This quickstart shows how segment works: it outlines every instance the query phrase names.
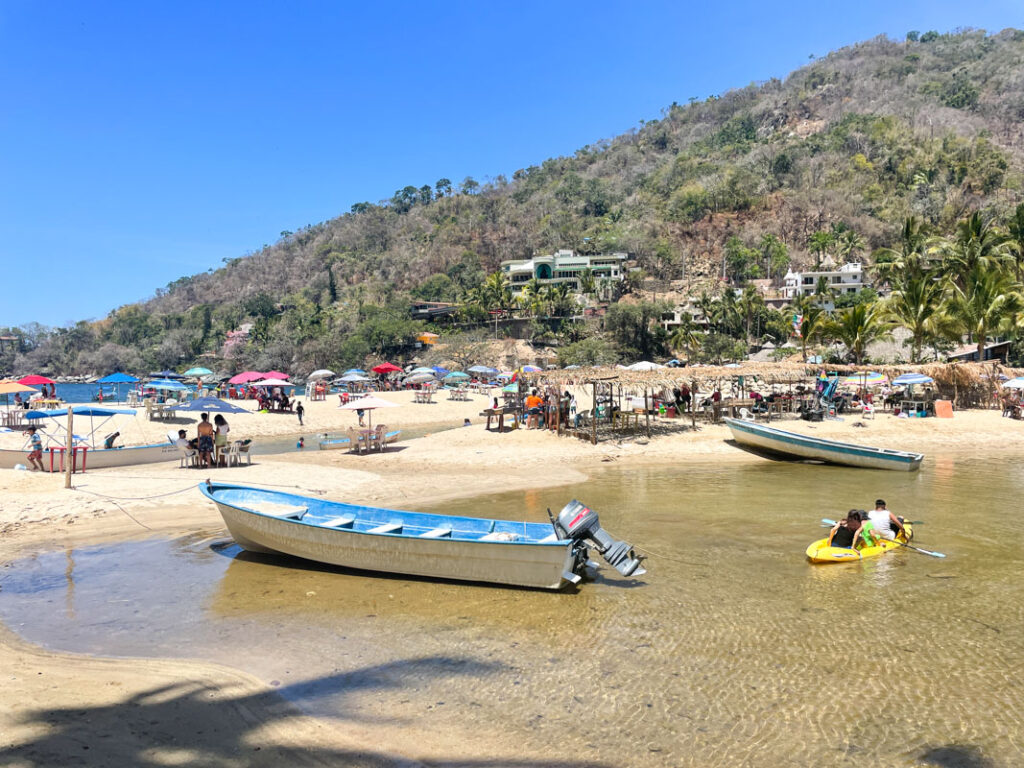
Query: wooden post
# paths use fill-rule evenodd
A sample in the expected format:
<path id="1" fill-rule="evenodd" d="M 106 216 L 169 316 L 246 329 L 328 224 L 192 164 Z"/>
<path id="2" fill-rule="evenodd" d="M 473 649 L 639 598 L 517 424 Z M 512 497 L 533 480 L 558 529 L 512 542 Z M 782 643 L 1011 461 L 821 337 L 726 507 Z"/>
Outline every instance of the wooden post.
<path id="1" fill-rule="evenodd" d="M 74 439 L 73 436 L 73 406 L 69 404 L 67 410 L 67 431 L 65 451 L 65 489 L 71 489 Z"/>
<path id="2" fill-rule="evenodd" d="M 696 402 L 698 395 L 696 380 L 691 380 L 691 397 L 689 405 L 691 413 L 691 425 L 694 430 L 696 427 Z"/>
<path id="3" fill-rule="evenodd" d="M 597 383 L 592 381 L 593 391 L 592 412 L 591 423 L 592 427 L 591 432 L 592 432 L 591 439 L 592 445 L 597 445 Z"/>
<path id="4" fill-rule="evenodd" d="M 650 425 L 650 412 L 651 408 L 648 407 L 648 389 L 646 383 L 644 386 L 644 405 L 646 428 L 646 434 L 647 438 L 651 438 Z M 650 406 L 653 407 L 653 397 L 652 395 Z"/>

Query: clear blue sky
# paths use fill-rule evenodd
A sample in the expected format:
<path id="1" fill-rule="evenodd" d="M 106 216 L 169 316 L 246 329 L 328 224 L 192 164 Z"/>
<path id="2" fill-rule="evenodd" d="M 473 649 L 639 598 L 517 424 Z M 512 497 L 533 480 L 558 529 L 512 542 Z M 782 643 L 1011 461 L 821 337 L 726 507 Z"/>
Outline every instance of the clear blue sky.
<path id="1" fill-rule="evenodd" d="M 663 107 L 787 73 L 832 49 L 885 33 L 901 38 L 907 30 L 1024 27 L 1024 5 L 1019 0 L 811 2 L 579 2 L 178 2 L 170 3 L 7 0 L 0 5 L 0 171 L 0 326 L 37 322 L 55 326 L 103 316 L 119 305 L 142 299 L 178 277 L 201 272 L 278 239 L 280 231 L 326 220 L 347 211 L 354 202 L 384 200 L 401 187 L 472 176 L 480 181 L 566 153 L 659 116 Z"/>

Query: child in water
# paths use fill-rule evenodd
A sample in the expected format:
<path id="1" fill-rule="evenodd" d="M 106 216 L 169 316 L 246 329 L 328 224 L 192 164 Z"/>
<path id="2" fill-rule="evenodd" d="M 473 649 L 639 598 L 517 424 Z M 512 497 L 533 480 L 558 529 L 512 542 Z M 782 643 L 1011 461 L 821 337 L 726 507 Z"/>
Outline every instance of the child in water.
<path id="1" fill-rule="evenodd" d="M 304 437 L 300 437 L 297 442 L 296 444 L 296 448 L 299 449 L 303 449 L 304 447 Z"/>

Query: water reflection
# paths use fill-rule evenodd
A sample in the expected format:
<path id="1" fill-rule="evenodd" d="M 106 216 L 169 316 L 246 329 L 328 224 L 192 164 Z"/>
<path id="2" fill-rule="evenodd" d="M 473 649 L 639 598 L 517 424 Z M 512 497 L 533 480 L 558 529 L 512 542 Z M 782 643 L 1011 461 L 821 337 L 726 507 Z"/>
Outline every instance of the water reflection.
<path id="1" fill-rule="evenodd" d="M 597 755 L 613 765 L 918 765 L 920 756 L 958 744 L 976 745 L 1001 766 L 1024 762 L 1015 734 L 1024 696 L 1015 675 L 1024 665 L 1024 589 L 1015 509 L 1024 481 L 1011 462 L 938 458 L 914 475 L 783 464 L 611 470 L 582 485 L 447 503 L 436 511 L 467 515 L 485 507 L 494 516 L 541 521 L 574 495 L 597 509 L 607 530 L 652 552 L 643 584 L 631 583 L 608 571 L 572 595 L 384 576 L 242 553 L 219 532 L 40 555 L 12 565 L 0 596 L 0 616 L 32 640 L 57 648 L 122 655 L 198 656 L 242 667 L 270 680 L 289 680 L 293 691 L 313 690 L 314 681 L 347 671 L 393 665 L 400 686 L 369 699 L 356 692 L 344 700 L 348 712 L 371 716 L 381 708 L 420 713 L 407 726 L 457 733 L 472 721 L 492 724 L 484 738 L 505 747 L 526 741 L 556 758 Z M 802 558 L 807 542 L 822 535 L 818 520 L 869 504 L 881 496 L 898 512 L 925 522 L 916 531 L 920 544 L 949 553 L 944 562 L 903 549 L 863 563 L 812 566 Z M 457 658 L 472 674 L 441 675 L 416 668 L 416 658 Z M 337 714 L 339 698 L 317 694 L 297 697 L 317 714 Z M 59 600 L 65 610 L 39 610 Z"/>

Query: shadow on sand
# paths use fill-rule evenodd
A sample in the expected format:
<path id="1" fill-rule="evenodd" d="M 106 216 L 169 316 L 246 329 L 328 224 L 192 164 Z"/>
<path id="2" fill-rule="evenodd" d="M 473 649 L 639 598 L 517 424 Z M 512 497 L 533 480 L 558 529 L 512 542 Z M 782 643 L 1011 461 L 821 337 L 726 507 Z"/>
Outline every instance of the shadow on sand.
<path id="1" fill-rule="evenodd" d="M 280 746 L 268 744 L 259 732 L 265 725 L 282 725 L 303 713 L 285 699 L 308 702 L 325 696 L 338 697 L 369 691 L 400 690 L 409 675 L 476 676 L 498 670 L 503 666 L 453 657 L 436 656 L 410 659 L 328 676 L 271 691 L 236 695 L 194 679 L 155 688 L 108 705 L 35 709 L 27 706 L 20 718 L 36 735 L 25 742 L 0 748 L 0 764 L 40 768 L 44 766 L 164 766 L 175 764 L 214 766 L 340 766 L 358 768 L 365 766 L 410 766 L 420 764 L 389 753 L 383 744 L 379 750 Z M 587 761 L 532 760 L 491 756 L 471 759 L 431 759 L 427 765 L 443 768 L 478 768 L 504 766 L 511 768 L 598 768 L 606 764 Z M 344 728 L 344 720 L 358 721 L 360 716 L 324 718 L 327 728 Z M 195 730 L 182 730 L 182 724 L 192 724 Z"/>

